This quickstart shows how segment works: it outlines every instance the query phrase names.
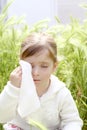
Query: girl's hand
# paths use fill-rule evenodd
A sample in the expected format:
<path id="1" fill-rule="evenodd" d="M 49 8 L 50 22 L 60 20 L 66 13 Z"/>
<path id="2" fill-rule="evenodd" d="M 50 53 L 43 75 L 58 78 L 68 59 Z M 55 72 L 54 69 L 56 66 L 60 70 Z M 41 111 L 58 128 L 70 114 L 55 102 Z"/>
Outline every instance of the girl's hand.
<path id="1" fill-rule="evenodd" d="M 21 84 L 22 76 L 22 71 L 21 66 L 19 66 L 11 72 L 10 76 L 10 80 L 11 84 L 15 86 L 16 87 L 20 88 Z"/>

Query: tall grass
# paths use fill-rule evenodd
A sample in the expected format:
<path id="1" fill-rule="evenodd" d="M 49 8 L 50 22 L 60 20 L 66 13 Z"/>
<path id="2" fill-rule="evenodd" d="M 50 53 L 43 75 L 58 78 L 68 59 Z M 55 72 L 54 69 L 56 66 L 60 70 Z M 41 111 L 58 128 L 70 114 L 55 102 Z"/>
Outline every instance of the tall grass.
<path id="1" fill-rule="evenodd" d="M 62 26 L 62 29 L 58 36 L 57 34 L 56 40 L 58 45 L 58 52 L 60 56 L 62 59 L 59 64 L 58 67 L 56 74 L 61 80 L 65 82 L 67 86 L 71 91 L 78 108 L 80 115 L 84 122 L 84 126 L 83 129 L 86 130 L 87 128 L 87 20 L 83 21 L 83 24 L 80 24 L 78 20 L 73 18 L 71 18 L 71 23 L 67 25 Z"/>
<path id="2" fill-rule="evenodd" d="M 3 87 L 7 81 L 9 74 L 13 68 L 15 68 L 17 65 L 18 60 L 19 48 L 21 40 L 23 39 L 26 33 L 27 27 L 26 25 L 23 25 L 20 30 L 19 24 L 20 25 L 24 24 L 22 23 L 22 19 L 21 18 L 17 19 L 14 17 L 12 17 L 6 20 L 7 16 L 7 10 L 6 10 L 8 6 L 6 6 L 4 10 L 3 10 L 1 15 L 0 16 L 0 92 L 3 88 Z M 19 29 L 16 28 L 18 27 Z"/>

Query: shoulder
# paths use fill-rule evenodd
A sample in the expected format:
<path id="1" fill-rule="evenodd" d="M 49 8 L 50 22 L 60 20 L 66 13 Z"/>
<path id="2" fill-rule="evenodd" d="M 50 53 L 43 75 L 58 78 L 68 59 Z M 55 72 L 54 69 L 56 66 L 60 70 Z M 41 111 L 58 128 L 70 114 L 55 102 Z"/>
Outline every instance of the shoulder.
<path id="1" fill-rule="evenodd" d="M 59 79 L 57 76 L 53 75 L 51 75 L 51 82 L 55 85 L 57 85 L 57 87 L 60 86 L 66 86 L 65 83 L 60 80 Z"/>
<path id="2" fill-rule="evenodd" d="M 53 88 L 55 91 L 55 93 L 57 97 L 57 99 L 61 99 L 61 101 L 65 101 L 67 97 L 68 101 L 71 97 L 72 98 L 71 92 L 70 91 L 67 87 L 65 83 L 59 80 L 58 77 L 57 77 L 54 75 L 52 75 L 51 78 L 51 84 Z"/>
<path id="3" fill-rule="evenodd" d="M 51 75 L 51 87 L 55 90 L 56 94 L 58 92 L 59 93 L 60 92 L 65 93 L 63 95 L 68 92 L 69 92 L 68 88 L 67 88 L 65 83 L 60 80 L 59 79 L 59 78 L 54 75 Z"/>

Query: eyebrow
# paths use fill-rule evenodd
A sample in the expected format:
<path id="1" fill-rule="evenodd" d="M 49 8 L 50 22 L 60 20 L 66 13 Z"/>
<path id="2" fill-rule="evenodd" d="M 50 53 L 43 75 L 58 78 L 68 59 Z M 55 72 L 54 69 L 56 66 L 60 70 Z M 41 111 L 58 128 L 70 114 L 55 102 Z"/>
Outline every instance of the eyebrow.
<path id="1" fill-rule="evenodd" d="M 38 63 L 42 64 L 49 64 L 49 62 L 47 61 L 43 61 Z M 34 62 L 30 62 L 30 64 L 34 64 Z"/>
<path id="2" fill-rule="evenodd" d="M 39 62 L 43 64 L 48 64 L 50 62 Z"/>

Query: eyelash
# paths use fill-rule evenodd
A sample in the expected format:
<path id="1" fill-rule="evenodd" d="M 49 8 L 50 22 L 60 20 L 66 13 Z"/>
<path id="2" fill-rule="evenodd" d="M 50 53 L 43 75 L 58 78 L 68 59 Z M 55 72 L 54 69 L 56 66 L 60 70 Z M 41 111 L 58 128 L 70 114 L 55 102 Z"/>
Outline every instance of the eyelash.
<path id="1" fill-rule="evenodd" d="M 40 67 L 44 68 L 48 68 L 48 66 L 41 65 L 43 66 Z"/>
<path id="2" fill-rule="evenodd" d="M 42 65 L 39 67 L 44 68 L 48 68 L 48 65 Z M 32 68 L 34 68 L 34 65 L 32 65 Z"/>

